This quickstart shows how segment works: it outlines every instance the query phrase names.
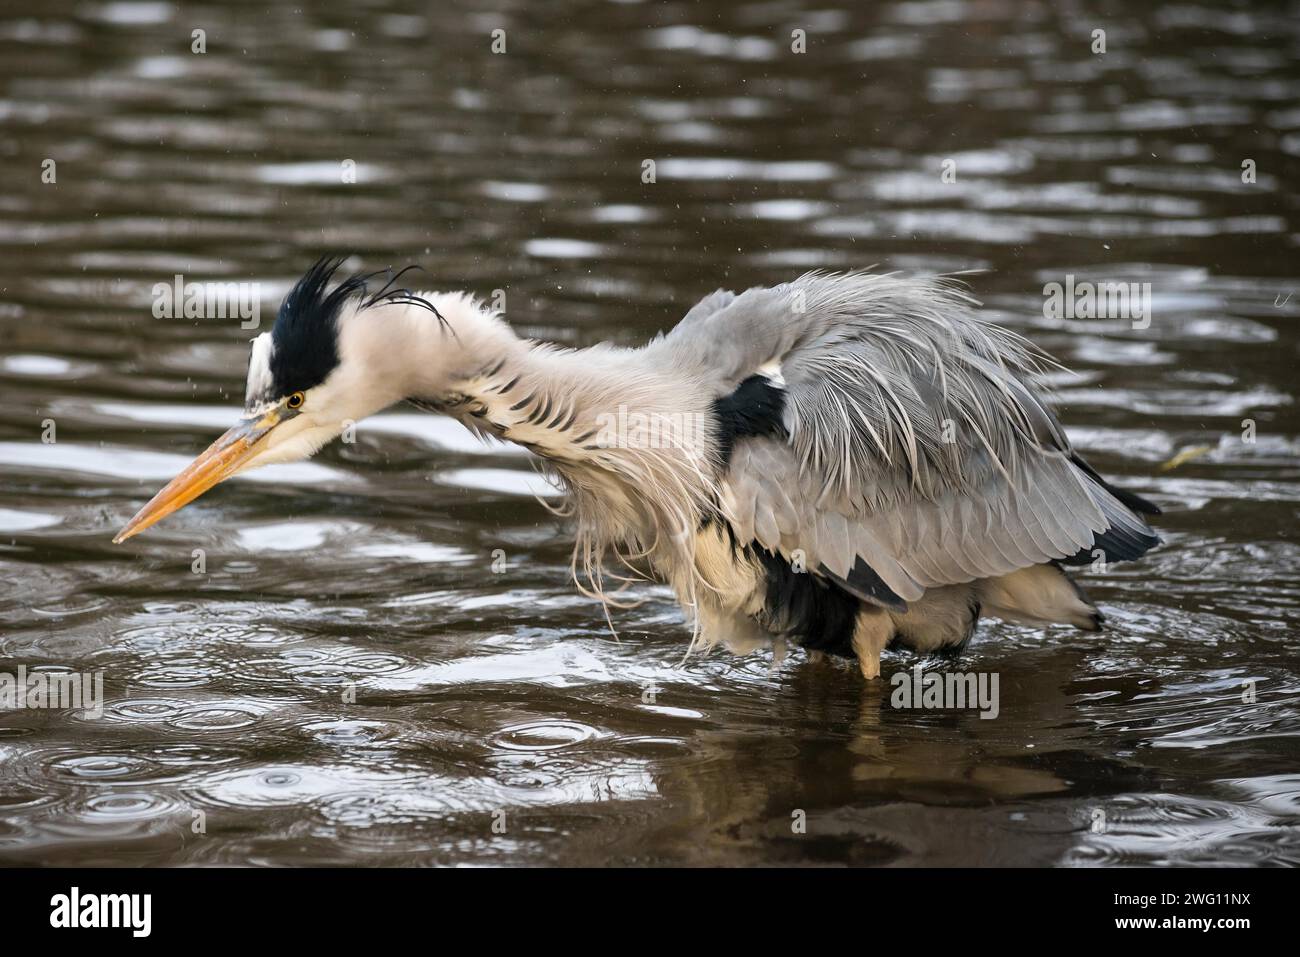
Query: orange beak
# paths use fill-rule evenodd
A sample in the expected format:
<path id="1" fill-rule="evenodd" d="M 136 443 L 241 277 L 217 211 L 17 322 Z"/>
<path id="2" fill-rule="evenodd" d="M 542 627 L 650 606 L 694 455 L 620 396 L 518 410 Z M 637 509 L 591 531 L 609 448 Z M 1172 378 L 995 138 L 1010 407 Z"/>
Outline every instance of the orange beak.
<path id="1" fill-rule="evenodd" d="M 192 501 L 217 484 L 240 471 L 258 452 L 257 444 L 281 419 L 279 410 L 273 410 L 257 419 L 245 419 L 225 433 L 149 501 L 112 540 L 116 544 L 136 535 Z"/>

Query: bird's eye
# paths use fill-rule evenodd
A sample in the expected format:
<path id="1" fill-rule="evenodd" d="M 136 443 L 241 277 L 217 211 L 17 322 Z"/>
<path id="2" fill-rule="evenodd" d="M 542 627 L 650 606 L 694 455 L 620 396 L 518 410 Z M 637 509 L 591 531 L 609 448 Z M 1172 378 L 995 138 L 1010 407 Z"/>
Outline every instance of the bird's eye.
<path id="1" fill-rule="evenodd" d="M 305 394 L 300 391 L 296 391 L 289 396 L 287 400 L 287 404 L 290 409 L 298 409 L 305 403 Z"/>

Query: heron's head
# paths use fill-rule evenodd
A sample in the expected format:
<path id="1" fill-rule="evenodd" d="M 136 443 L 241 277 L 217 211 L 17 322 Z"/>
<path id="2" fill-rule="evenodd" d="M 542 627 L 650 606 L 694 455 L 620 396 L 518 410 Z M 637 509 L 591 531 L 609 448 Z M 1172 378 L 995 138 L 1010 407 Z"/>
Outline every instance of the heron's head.
<path id="1" fill-rule="evenodd" d="M 408 348 L 422 335 L 411 310 L 446 323 L 432 302 L 396 286 L 400 271 L 376 291 L 372 287 L 381 274 L 354 276 L 328 288 L 342 259 L 320 259 L 284 298 L 271 331 L 252 339 L 243 417 L 148 502 L 114 538 L 115 543 L 134 536 L 232 476 L 263 465 L 305 459 L 360 420 L 410 395 Z"/>

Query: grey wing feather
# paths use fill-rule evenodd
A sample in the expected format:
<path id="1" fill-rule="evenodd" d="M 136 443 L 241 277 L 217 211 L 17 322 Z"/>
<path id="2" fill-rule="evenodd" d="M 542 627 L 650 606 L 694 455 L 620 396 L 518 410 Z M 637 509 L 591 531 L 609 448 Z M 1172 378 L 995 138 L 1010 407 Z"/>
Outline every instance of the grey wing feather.
<path id="1" fill-rule="evenodd" d="M 785 385 L 784 438 L 752 437 L 736 444 L 723 485 L 724 502 L 738 536 L 805 564 L 884 604 L 917 599 L 930 587 L 1001 575 L 1029 565 L 1078 557 L 1099 542 L 1122 557 L 1139 554 L 1159 541 L 1122 495 L 1152 507 L 1139 497 L 1113 490 L 1072 451 L 1062 428 L 1032 384 L 1044 361 L 1023 338 L 977 318 L 970 300 L 947 280 L 859 274 L 811 274 L 783 287 L 749 290 L 737 297 L 715 292 L 664 340 L 682 362 L 709 363 L 723 392 L 767 363 L 778 362 Z"/>
<path id="2" fill-rule="evenodd" d="M 689 310 L 674 328 L 674 332 L 678 331 L 689 332 L 694 330 L 696 324 L 701 322 L 731 303 L 736 297 L 734 293 L 726 290 L 718 289 L 704 298 Z"/>

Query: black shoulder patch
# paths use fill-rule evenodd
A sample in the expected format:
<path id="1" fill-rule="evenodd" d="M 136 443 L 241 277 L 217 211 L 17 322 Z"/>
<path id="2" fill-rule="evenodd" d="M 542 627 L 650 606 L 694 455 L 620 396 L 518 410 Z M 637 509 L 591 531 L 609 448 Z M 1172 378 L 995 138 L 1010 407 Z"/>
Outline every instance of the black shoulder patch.
<path id="1" fill-rule="evenodd" d="M 785 397 L 783 391 L 764 376 L 755 374 L 742 381 L 733 392 L 714 401 L 713 408 L 718 425 L 718 438 L 721 457 L 724 465 L 729 464 L 737 439 L 747 436 L 765 436 L 782 437 L 786 434 L 783 419 Z"/>

